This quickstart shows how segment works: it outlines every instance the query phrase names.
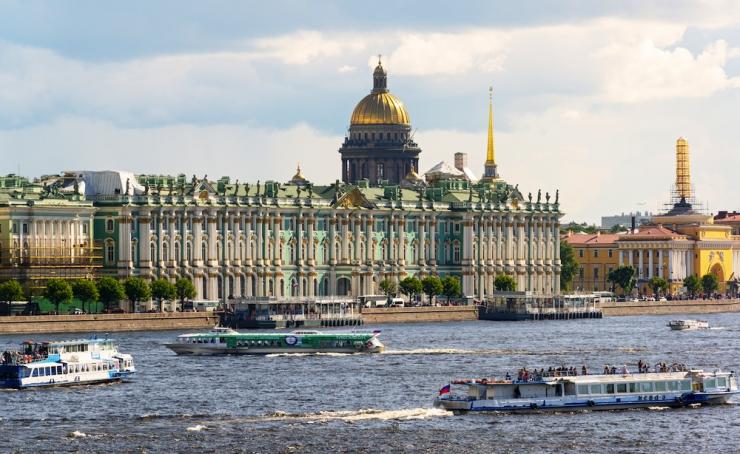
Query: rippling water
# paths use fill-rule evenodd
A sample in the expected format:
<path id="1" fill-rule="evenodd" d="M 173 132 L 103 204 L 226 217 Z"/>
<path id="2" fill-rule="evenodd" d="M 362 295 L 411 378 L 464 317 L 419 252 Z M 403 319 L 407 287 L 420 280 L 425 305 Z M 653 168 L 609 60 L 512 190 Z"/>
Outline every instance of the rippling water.
<path id="1" fill-rule="evenodd" d="M 502 375 L 519 367 L 578 366 L 601 368 L 605 364 L 634 364 L 640 359 L 740 371 L 740 313 L 705 316 L 716 329 L 679 333 L 666 328 L 669 316 L 625 317 L 590 320 L 538 322 L 468 322 L 382 326 L 381 337 L 389 351 L 378 355 L 272 355 L 265 357 L 178 357 L 162 346 L 178 332 L 144 332 L 115 334 L 121 350 L 133 354 L 139 371 L 135 382 L 82 387 L 0 392 L 0 452 L 70 451 L 75 452 L 231 452 L 382 451 L 481 452 L 643 452 L 687 450 L 695 452 L 740 451 L 740 400 L 724 406 L 687 409 L 516 415 L 500 414 L 455 416 L 430 406 L 438 389 L 452 377 Z M 28 336 L 1 336 L 0 348 L 9 348 Z M 72 335 L 52 335 L 54 339 L 76 337 Z"/>

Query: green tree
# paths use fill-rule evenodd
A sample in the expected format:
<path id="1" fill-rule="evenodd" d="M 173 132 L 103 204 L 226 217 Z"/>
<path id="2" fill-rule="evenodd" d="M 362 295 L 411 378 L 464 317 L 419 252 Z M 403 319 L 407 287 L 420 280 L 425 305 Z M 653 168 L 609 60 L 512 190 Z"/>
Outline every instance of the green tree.
<path id="1" fill-rule="evenodd" d="M 159 304 L 159 311 L 162 312 L 163 310 L 163 300 L 171 300 L 176 298 L 177 294 L 176 289 L 174 284 L 169 281 L 165 279 L 158 279 L 153 281 L 151 285 L 151 292 L 154 299 L 158 300 Z"/>
<path id="2" fill-rule="evenodd" d="M 424 293 L 428 296 L 430 305 L 432 304 L 432 300 L 434 296 L 441 294 L 443 291 L 443 286 L 439 276 L 431 275 L 426 277 L 421 281 L 422 285 L 422 289 Z"/>
<path id="3" fill-rule="evenodd" d="M 661 293 L 665 293 L 668 287 L 668 282 L 662 277 L 655 276 L 649 280 L 648 285 L 652 290 L 654 296 L 658 297 Z"/>
<path id="4" fill-rule="evenodd" d="M 131 303 L 131 311 L 135 310 L 136 304 L 137 302 L 146 301 L 151 299 L 151 289 L 147 281 L 138 277 L 129 277 L 124 282 L 124 289 L 126 296 Z"/>
<path id="5" fill-rule="evenodd" d="M 416 295 L 420 294 L 422 291 L 422 283 L 418 278 L 414 277 L 405 277 L 400 283 L 400 291 L 404 294 L 408 295 L 409 299 Z"/>
<path id="6" fill-rule="evenodd" d="M 118 305 L 122 299 L 126 297 L 123 286 L 120 281 L 111 277 L 102 277 L 96 283 L 99 293 L 100 301 L 104 304 L 106 311 L 110 310 L 112 303 Z"/>
<path id="7" fill-rule="evenodd" d="M 441 279 L 442 286 L 443 288 L 442 292 L 445 296 L 449 304 L 451 298 L 460 296 L 462 289 L 460 281 L 457 277 L 448 275 Z"/>
<path id="8" fill-rule="evenodd" d="M 72 287 L 64 280 L 56 278 L 51 278 L 46 283 L 46 287 L 44 296 L 55 305 L 56 313 L 60 314 L 60 304 L 69 304 L 73 297 Z"/>
<path id="9" fill-rule="evenodd" d="M 572 284 L 575 276 L 579 268 L 578 262 L 577 262 L 574 249 L 570 244 L 565 241 L 560 241 L 560 248 L 561 270 L 560 281 L 561 289 L 569 292 L 572 288 Z"/>
<path id="10" fill-rule="evenodd" d="M 705 274 L 701 279 L 701 286 L 705 296 L 709 296 L 713 293 L 719 288 L 719 284 L 718 279 L 714 274 Z"/>
<path id="11" fill-rule="evenodd" d="M 385 278 L 379 283 L 379 287 L 383 294 L 390 298 L 390 297 L 396 293 L 397 287 L 395 281 L 390 279 Z"/>
<path id="12" fill-rule="evenodd" d="M 693 298 L 695 297 L 697 293 L 701 286 L 701 283 L 699 279 L 696 275 L 690 275 L 684 279 L 683 283 L 686 288 L 689 295 Z"/>
<path id="13" fill-rule="evenodd" d="M 620 266 L 608 273 L 607 280 L 613 284 L 620 287 L 625 295 L 630 294 L 636 284 L 635 275 L 635 269 L 630 266 Z"/>
<path id="14" fill-rule="evenodd" d="M 0 299 L 3 303 L 3 308 L 0 314 L 5 315 L 10 315 L 11 311 L 11 303 L 14 301 L 21 301 L 25 300 L 23 288 L 17 280 L 12 279 L 0 284 Z"/>
<path id="15" fill-rule="evenodd" d="M 495 290 L 500 291 L 516 291 L 517 284 L 513 277 L 508 275 L 501 274 L 497 276 L 494 280 L 494 286 Z"/>
<path id="16" fill-rule="evenodd" d="M 73 280 L 71 286 L 74 297 L 81 301 L 83 311 L 90 312 L 91 303 L 95 303 L 99 300 L 100 296 L 99 290 L 93 281 L 83 279 Z M 87 309 L 85 308 L 87 303 Z"/>
<path id="17" fill-rule="evenodd" d="M 194 298 L 196 295 L 196 290 L 191 280 L 184 278 L 179 278 L 175 283 L 176 295 L 180 302 L 180 306 L 181 310 L 186 300 Z"/>

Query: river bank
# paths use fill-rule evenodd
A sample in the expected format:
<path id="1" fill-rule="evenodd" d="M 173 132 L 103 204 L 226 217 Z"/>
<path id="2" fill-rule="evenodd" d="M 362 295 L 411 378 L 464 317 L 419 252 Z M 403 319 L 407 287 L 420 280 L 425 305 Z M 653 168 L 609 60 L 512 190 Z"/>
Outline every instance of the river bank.
<path id="1" fill-rule="evenodd" d="M 657 301 L 619 302 L 607 302 L 601 304 L 601 309 L 604 317 L 621 316 L 658 315 L 681 314 L 701 314 L 735 312 L 740 312 L 740 299 L 726 299 L 724 300 L 687 300 Z"/>
<path id="2" fill-rule="evenodd" d="M 75 315 L 19 316 L 6 316 L 0 317 L 0 334 L 66 333 L 87 332 L 149 331 L 211 328 L 219 322 L 218 315 L 207 312 L 177 312 L 173 313 L 138 313 Z"/>

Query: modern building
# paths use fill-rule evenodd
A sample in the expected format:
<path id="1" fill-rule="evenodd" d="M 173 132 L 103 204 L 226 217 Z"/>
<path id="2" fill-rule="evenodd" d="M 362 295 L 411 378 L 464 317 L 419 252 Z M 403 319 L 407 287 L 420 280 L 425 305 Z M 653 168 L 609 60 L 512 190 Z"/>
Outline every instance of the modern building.
<path id="1" fill-rule="evenodd" d="M 12 189 L 14 199 L 34 216 L 41 205 L 71 203 L 77 211 L 69 211 L 66 220 L 85 219 L 88 244 L 100 244 L 102 255 L 96 275 L 174 279 L 185 276 L 196 284 L 197 299 L 226 301 L 255 296 L 355 296 L 379 293 L 379 282 L 384 279 L 399 281 L 407 276 L 450 275 L 461 278 L 463 294 L 481 299 L 492 294 L 495 276 L 507 273 L 515 278 L 518 289 L 544 295 L 560 293 L 559 224 L 560 215 L 558 196 L 525 200 L 518 188 L 496 177 L 477 184 L 462 178 L 437 178 L 426 184 L 416 173 L 420 148 L 410 140 L 410 120 L 402 104 L 386 90 L 386 71 L 380 64 L 375 68 L 373 93 L 362 99 L 353 112 L 349 134 L 342 148 L 342 177 L 331 184 L 315 184 L 298 170 L 288 182 L 232 183 L 228 176 L 215 181 L 193 176 L 134 175 L 123 172 L 67 172 L 49 180 L 55 191 L 43 191 L 41 181 L 26 182 Z M 489 150 L 492 143 L 492 112 L 489 121 Z M 23 237 L 15 236 L 5 239 L 23 243 Z"/>
<path id="2" fill-rule="evenodd" d="M 635 226 L 640 226 L 644 224 L 650 223 L 653 213 L 636 211 L 637 212 L 626 213 L 622 213 L 618 215 L 606 216 L 601 216 L 601 224 L 600 228 L 604 230 L 610 230 L 616 226 L 620 226 L 626 229 L 632 228 L 632 223 L 634 220 Z"/>

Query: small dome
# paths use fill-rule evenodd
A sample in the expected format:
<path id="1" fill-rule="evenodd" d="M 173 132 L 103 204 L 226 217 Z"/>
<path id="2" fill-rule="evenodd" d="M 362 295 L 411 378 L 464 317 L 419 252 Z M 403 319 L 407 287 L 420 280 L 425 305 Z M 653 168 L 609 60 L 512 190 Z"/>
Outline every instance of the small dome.
<path id="1" fill-rule="evenodd" d="M 373 73 L 373 78 L 374 84 L 372 92 L 361 100 L 357 105 L 354 110 L 351 117 L 350 125 L 372 125 L 391 124 L 410 125 L 410 118 L 402 102 L 388 91 L 387 86 L 387 73 L 379 61 Z"/>

